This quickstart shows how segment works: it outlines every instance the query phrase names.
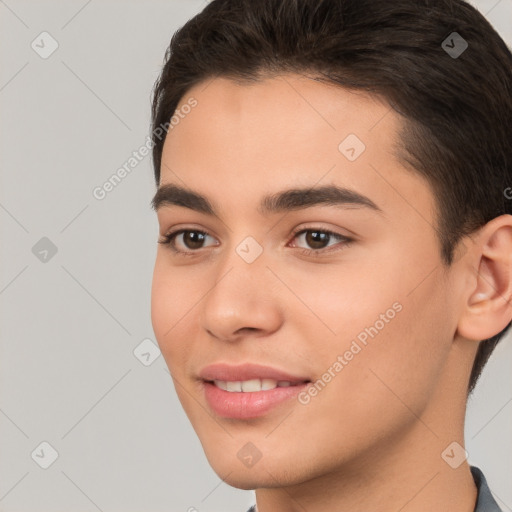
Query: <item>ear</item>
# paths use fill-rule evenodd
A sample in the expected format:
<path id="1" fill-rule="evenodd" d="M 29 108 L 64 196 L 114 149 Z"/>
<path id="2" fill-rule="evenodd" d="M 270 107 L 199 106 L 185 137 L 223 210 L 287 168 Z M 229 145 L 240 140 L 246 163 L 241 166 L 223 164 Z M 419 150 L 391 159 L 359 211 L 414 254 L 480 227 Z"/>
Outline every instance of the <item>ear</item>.
<path id="1" fill-rule="evenodd" d="M 503 330 L 512 321 L 512 215 L 502 215 L 493 219 L 479 230 L 472 239 L 474 244 L 467 255 L 470 261 L 467 272 L 472 272 L 473 276 L 468 276 L 468 292 L 459 321 L 457 330 L 459 334 L 465 338 L 478 341 L 490 338 Z"/>

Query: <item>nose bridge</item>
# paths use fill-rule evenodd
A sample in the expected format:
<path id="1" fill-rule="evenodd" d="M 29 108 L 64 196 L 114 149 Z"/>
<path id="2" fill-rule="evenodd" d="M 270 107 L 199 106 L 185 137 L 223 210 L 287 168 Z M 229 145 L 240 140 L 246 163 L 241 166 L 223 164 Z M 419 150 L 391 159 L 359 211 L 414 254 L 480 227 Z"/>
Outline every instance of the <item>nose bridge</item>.
<path id="1" fill-rule="evenodd" d="M 215 284 L 214 289 L 220 286 L 233 288 L 232 292 L 244 296 L 249 297 L 257 295 L 259 291 L 256 287 L 258 283 L 262 283 L 267 278 L 270 273 L 266 266 L 268 262 L 263 245 L 253 236 L 249 235 L 243 236 L 237 235 L 233 232 L 231 236 L 232 240 L 225 254 L 221 256 L 222 261 L 218 265 L 216 285 Z M 223 291 L 219 288 L 219 292 Z"/>
<path id="2" fill-rule="evenodd" d="M 265 264 L 265 258 L 261 254 L 255 258 L 255 248 L 254 243 L 244 241 L 230 249 L 230 252 L 219 265 L 216 274 L 216 278 L 211 290 L 207 297 L 210 307 L 217 308 L 236 308 L 240 310 L 257 301 L 265 292 L 262 286 L 269 272 Z"/>
<path id="3" fill-rule="evenodd" d="M 272 330 L 278 327 L 280 315 L 277 297 L 271 297 L 274 287 L 267 281 L 273 277 L 267 267 L 267 263 L 262 245 L 252 237 L 245 237 L 242 241 L 232 247 L 229 253 L 218 266 L 215 281 L 204 299 L 202 306 L 202 317 L 203 327 L 219 338 L 229 339 L 238 331 L 243 328 L 264 331 Z"/>

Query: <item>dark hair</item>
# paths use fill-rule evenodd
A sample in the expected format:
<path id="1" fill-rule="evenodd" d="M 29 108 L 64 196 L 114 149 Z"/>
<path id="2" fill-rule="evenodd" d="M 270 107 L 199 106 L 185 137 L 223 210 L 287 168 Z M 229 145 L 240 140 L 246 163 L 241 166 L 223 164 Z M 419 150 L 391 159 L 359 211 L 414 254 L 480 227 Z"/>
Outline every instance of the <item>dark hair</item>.
<path id="1" fill-rule="evenodd" d="M 180 101 L 189 89 L 202 81 L 219 76 L 241 81 L 252 81 L 286 72 L 305 73 L 315 79 L 380 96 L 404 119 L 397 156 L 409 168 L 428 179 L 438 205 L 436 225 L 444 265 L 452 265 L 456 247 L 462 238 L 501 214 L 512 214 L 512 200 L 507 200 L 505 191 L 512 183 L 512 54 L 495 30 L 477 10 L 462 0 L 214 0 L 174 34 L 165 55 L 164 67 L 154 87 L 152 108 L 153 158 L 155 181 L 159 183 L 162 151 L 165 139 L 155 134 L 173 115 Z M 510 324 L 491 339 L 481 341 L 472 371 L 468 389 L 470 393 L 495 346 L 509 328 Z M 468 46 L 459 56 L 449 49 L 463 49 L 464 40 Z"/>

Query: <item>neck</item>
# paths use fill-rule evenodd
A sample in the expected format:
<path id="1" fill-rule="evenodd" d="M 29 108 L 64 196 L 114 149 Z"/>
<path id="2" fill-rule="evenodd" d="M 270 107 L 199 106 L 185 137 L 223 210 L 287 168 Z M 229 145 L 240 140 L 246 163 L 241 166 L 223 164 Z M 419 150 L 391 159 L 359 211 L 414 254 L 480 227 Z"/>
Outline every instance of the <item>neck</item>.
<path id="1" fill-rule="evenodd" d="M 442 435 L 429 430 L 424 423 L 418 421 L 406 436 L 382 449 L 378 453 L 374 450 L 356 463 L 352 462 L 334 472 L 288 487 L 256 489 L 257 512 L 340 512 L 344 511 L 357 512 L 379 511 L 384 512 L 430 512 L 434 510 L 449 510 L 453 512 L 473 512 L 476 504 L 477 490 L 467 462 L 462 463 L 457 469 L 453 469 L 441 456 L 444 451 L 446 459 L 454 466 L 462 450 L 445 450 L 454 441 L 464 446 L 463 433 L 454 438 L 453 433 Z"/>

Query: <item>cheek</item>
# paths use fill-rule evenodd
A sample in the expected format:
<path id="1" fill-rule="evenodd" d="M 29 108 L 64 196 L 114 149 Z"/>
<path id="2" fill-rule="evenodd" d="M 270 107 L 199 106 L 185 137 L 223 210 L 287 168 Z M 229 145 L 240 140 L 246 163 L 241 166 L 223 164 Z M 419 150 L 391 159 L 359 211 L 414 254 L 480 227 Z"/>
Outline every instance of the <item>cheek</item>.
<path id="1" fill-rule="evenodd" d="M 361 285 L 353 296 L 346 292 L 342 299 L 336 299 L 337 308 L 331 304 L 336 295 L 332 294 L 330 307 L 326 307 L 324 320 L 337 326 L 338 335 L 327 338 L 318 334 L 318 326 L 304 324 L 303 339 L 310 341 L 309 359 L 316 378 L 327 384 L 318 383 L 318 393 L 311 397 L 309 402 L 297 411 L 296 424 L 303 422 L 309 432 L 314 432 L 317 439 L 330 439 L 329 443 L 318 447 L 318 451 L 325 450 L 325 454 L 335 453 L 341 457 L 354 449 L 363 449 L 378 439 L 403 432 L 416 420 L 413 412 L 419 416 L 427 408 L 450 349 L 450 329 L 444 321 L 449 321 L 449 309 L 442 286 L 435 282 L 426 283 L 408 296 L 396 288 L 389 290 L 390 283 L 386 277 L 383 283 L 362 301 L 369 289 Z M 329 304 L 329 289 L 324 289 L 324 303 Z M 333 433 L 343 431 L 343 436 L 333 437 Z M 382 313 L 388 321 L 381 320 Z"/>
<path id="2" fill-rule="evenodd" d="M 151 316 L 152 326 L 159 343 L 163 340 L 165 332 L 172 326 L 174 314 L 174 308 L 170 307 L 174 303 L 173 296 L 174 295 L 173 288 L 169 286 L 169 279 L 157 258 L 153 273 L 153 278 L 151 292 Z"/>
<path id="3" fill-rule="evenodd" d="M 426 407 L 435 389 L 451 348 L 452 334 L 450 306 L 444 287 L 432 277 L 431 281 L 426 281 L 413 292 L 395 289 L 396 294 L 386 295 L 382 301 L 371 301 L 364 317 L 366 324 L 357 325 L 349 338 L 358 340 L 363 335 L 366 344 L 359 343 L 361 351 L 353 360 L 344 376 L 346 381 L 339 380 L 340 389 L 344 386 L 349 387 L 355 393 L 347 399 L 353 401 L 354 408 L 360 407 L 363 415 L 370 404 L 373 413 L 378 409 L 383 418 L 389 416 L 389 422 L 393 421 L 390 411 L 398 413 L 404 402 L 418 413 Z M 400 306 L 391 314 L 387 308 L 393 303 Z"/>
<path id="4" fill-rule="evenodd" d="M 167 267 L 161 257 L 157 257 L 153 274 L 153 279 L 151 293 L 151 318 L 153 330 L 160 348 L 168 366 L 174 375 L 176 370 L 182 368 L 187 356 L 185 350 L 187 345 L 183 342 L 186 338 L 182 331 L 186 323 L 187 313 L 193 306 L 194 300 L 194 292 L 182 284 L 183 277 L 180 277 L 179 273 Z"/>
<path id="5" fill-rule="evenodd" d="M 344 356 L 343 369 L 338 371 L 337 384 L 331 387 L 338 397 L 349 390 L 352 397 L 365 395 L 365 400 L 375 401 L 373 397 L 393 399 L 389 387 L 402 396 L 408 396 L 414 402 L 423 402 L 433 388 L 451 347 L 453 325 L 453 312 L 448 299 L 448 284 L 442 280 L 441 267 L 430 274 L 435 264 L 403 265 L 404 261 L 397 261 L 397 248 L 393 247 L 388 256 L 358 268 L 358 263 L 348 263 L 336 270 L 329 266 L 320 267 L 294 280 L 291 271 L 286 282 L 293 283 L 293 292 L 304 302 L 294 301 L 288 314 L 299 324 L 303 339 L 308 343 L 312 364 L 317 377 L 332 368 L 340 356 Z M 423 261 L 418 257 L 408 261 Z"/>
<path id="6" fill-rule="evenodd" d="M 398 314 L 396 310 L 404 300 L 402 281 L 396 276 L 399 272 L 393 268 L 380 267 L 370 263 L 361 269 L 361 263 L 355 260 L 344 262 L 338 266 L 326 265 L 312 266 L 305 271 L 294 268 L 289 269 L 283 268 L 279 274 L 295 296 L 286 301 L 290 323 L 301 323 L 301 332 L 308 333 L 301 338 L 308 344 L 312 342 L 318 345 L 319 352 L 324 352 L 323 347 L 342 349 L 361 333 L 376 323 L 379 331 L 386 330 L 388 325 Z M 385 323 L 380 319 L 381 315 L 385 316 Z"/>

